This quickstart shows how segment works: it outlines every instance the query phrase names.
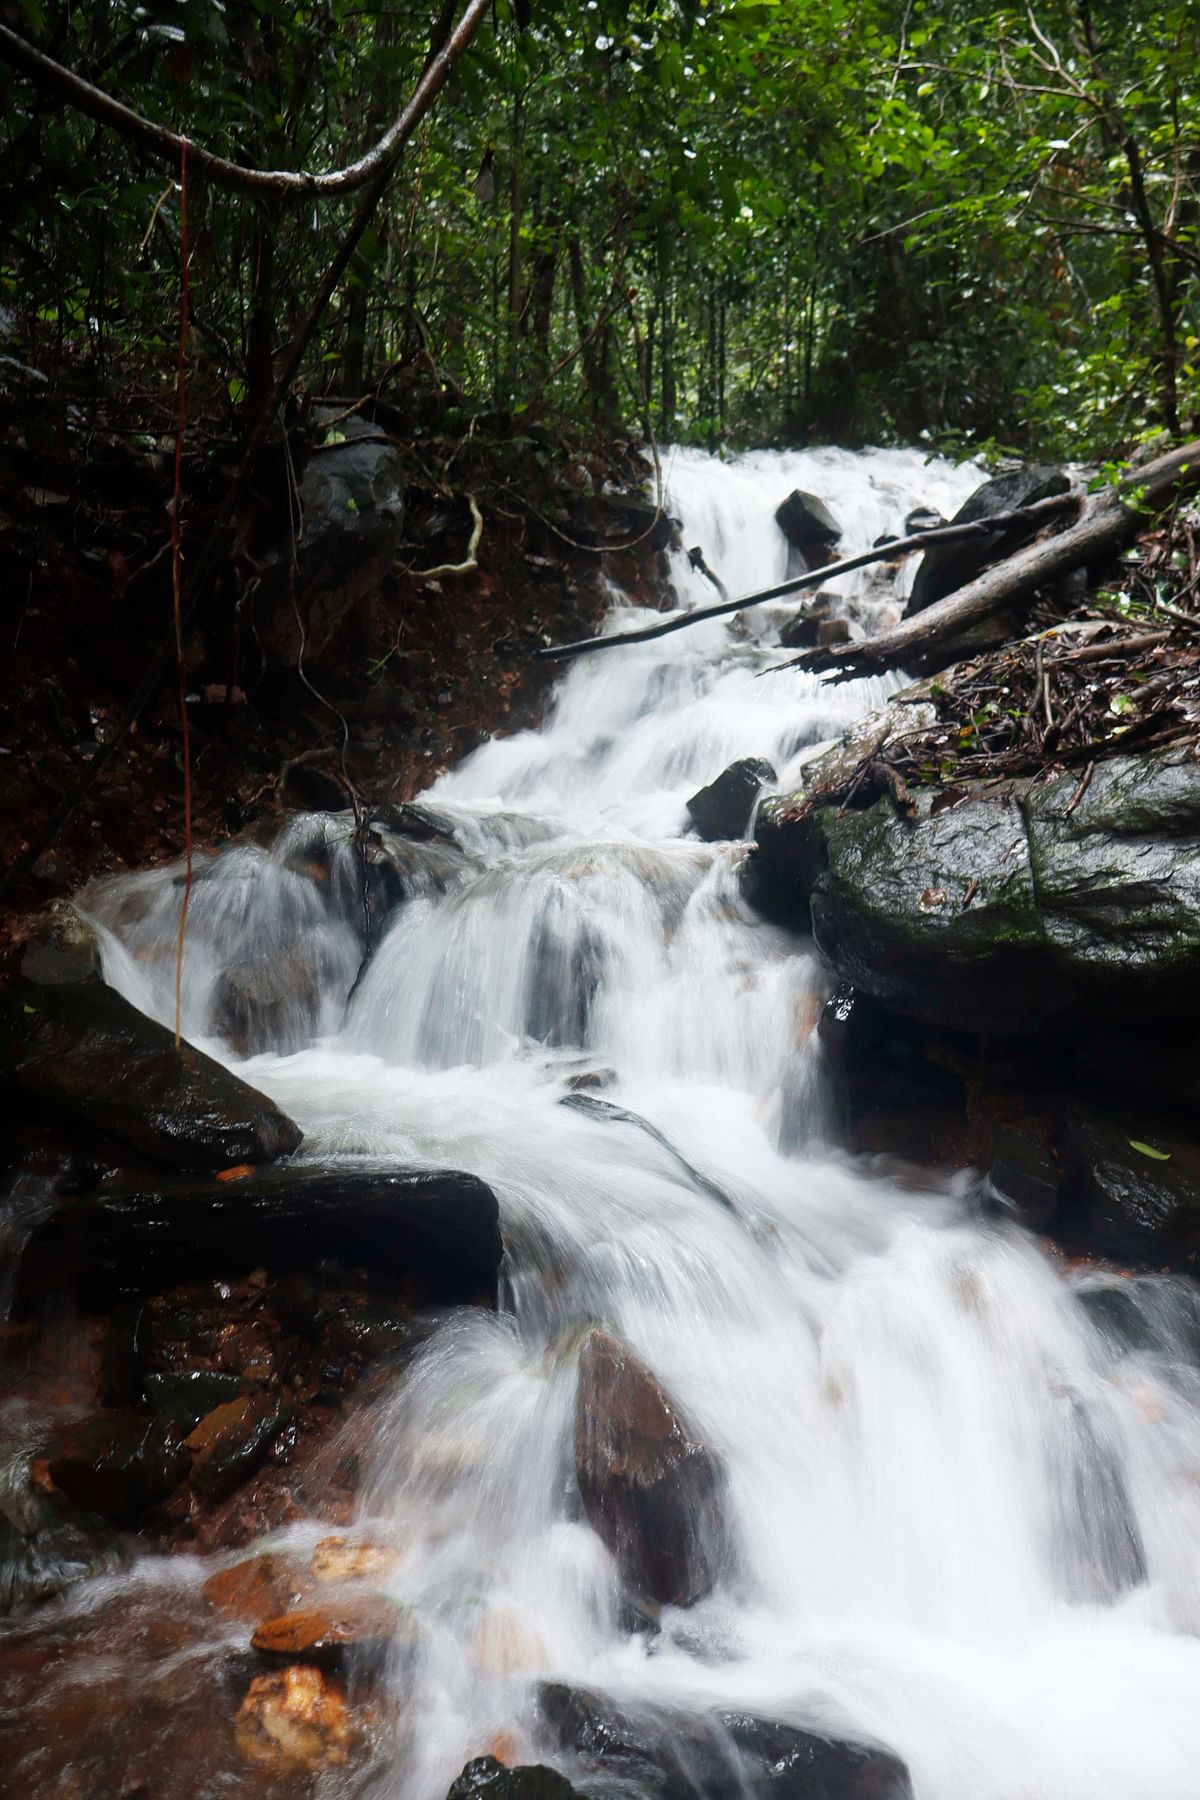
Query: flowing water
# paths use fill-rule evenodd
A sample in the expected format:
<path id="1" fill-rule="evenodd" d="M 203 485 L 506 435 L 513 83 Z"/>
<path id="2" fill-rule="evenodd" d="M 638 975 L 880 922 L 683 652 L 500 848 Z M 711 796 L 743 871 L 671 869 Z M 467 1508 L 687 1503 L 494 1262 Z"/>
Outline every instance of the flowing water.
<path id="1" fill-rule="evenodd" d="M 343 824 L 305 821 L 272 847 L 238 846 L 206 865 L 189 924 L 184 1027 L 212 1050 L 223 975 L 251 955 L 307 970 L 271 1048 L 238 1065 L 305 1127 L 305 1154 L 467 1168 L 498 1193 L 508 1251 L 498 1315 L 467 1309 L 444 1324 L 418 1355 L 377 1443 L 365 1516 L 406 1548 L 390 1588 L 422 1621 L 421 1651 L 405 1672 L 402 1742 L 372 1777 L 372 1794 L 438 1800 L 465 1760 L 502 1731 L 528 1756 L 545 1755 L 528 1702 L 533 1678 L 546 1675 L 661 1707 L 734 1708 L 890 1748 L 907 1762 L 917 1800 L 1195 1800 L 1200 1777 L 1200 1403 L 1196 1310 L 1184 1283 L 1121 1284 L 1135 1332 L 1113 1330 L 1099 1277 L 1065 1275 L 1034 1238 L 988 1213 L 963 1177 L 923 1194 L 850 1161 L 834 1147 L 812 1022 L 824 989 L 809 943 L 755 917 L 738 886 L 745 848 L 688 838 L 685 799 L 736 757 L 766 756 L 786 786 L 800 759 L 899 685 L 882 679 L 829 688 L 798 672 L 757 676 L 785 660 L 777 632 L 794 607 L 778 604 L 571 665 L 543 729 L 487 744 L 424 796 L 455 841 L 421 868 L 348 1006 L 360 947 L 337 895 L 354 876 Z M 728 1477 L 725 1561 L 711 1596 L 634 1630 L 608 1552 L 580 1517 L 571 1486 L 578 1338 L 592 1320 L 629 1341 L 722 1459 Z M 951 513 L 981 477 L 907 453 L 807 452 L 718 460 L 676 452 L 668 468 L 670 507 L 732 593 L 782 577 L 788 554 L 771 513 L 793 485 L 820 493 L 844 526 L 846 551 L 867 547 L 920 502 Z M 178 886 L 160 871 L 109 886 L 88 901 L 108 930 L 108 976 L 145 1009 L 168 1019 Z M 862 570 L 838 588 L 857 632 L 895 612 L 912 571 Z M 582 1075 L 643 1122 L 562 1103 Z M 679 555 L 674 574 L 682 606 L 716 598 Z M 332 876 L 321 889 L 303 871 L 317 833 Z M 609 631 L 647 622 L 615 595 Z"/>

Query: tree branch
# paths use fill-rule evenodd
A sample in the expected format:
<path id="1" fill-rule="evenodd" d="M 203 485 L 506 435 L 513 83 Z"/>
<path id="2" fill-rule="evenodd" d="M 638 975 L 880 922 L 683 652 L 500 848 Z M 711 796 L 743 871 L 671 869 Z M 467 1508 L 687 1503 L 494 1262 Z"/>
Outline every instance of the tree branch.
<path id="1" fill-rule="evenodd" d="M 340 169 L 322 172 L 251 169 L 226 159 L 148 119 L 58 63 L 0 23 L 0 55 L 42 89 L 54 93 L 85 114 L 178 166 L 185 141 L 191 168 L 217 184 L 257 193 L 294 193 L 312 196 L 335 196 L 358 190 L 383 170 L 389 169 L 445 82 L 448 73 L 469 42 L 483 15 L 490 9 L 491 0 L 470 0 L 456 30 L 432 53 L 409 102 L 377 144 L 355 162 Z"/>

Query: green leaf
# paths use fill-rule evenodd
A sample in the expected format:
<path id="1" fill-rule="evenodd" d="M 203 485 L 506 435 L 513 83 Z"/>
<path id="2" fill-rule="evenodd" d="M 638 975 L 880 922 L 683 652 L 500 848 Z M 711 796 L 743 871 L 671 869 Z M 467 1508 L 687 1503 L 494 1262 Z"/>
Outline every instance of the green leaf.
<path id="1" fill-rule="evenodd" d="M 1146 1143 L 1138 1140 L 1128 1139 L 1130 1147 L 1142 1155 L 1153 1160 L 1163 1162 L 1171 1160 L 1171 1153 L 1161 1151 Z"/>

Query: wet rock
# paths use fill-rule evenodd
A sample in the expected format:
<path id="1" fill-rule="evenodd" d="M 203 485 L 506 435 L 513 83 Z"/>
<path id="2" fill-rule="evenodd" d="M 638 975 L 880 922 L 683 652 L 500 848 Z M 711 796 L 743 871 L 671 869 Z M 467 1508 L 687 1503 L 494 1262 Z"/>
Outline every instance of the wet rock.
<path id="1" fill-rule="evenodd" d="M 775 518 L 790 546 L 800 553 L 808 567 L 815 568 L 830 560 L 830 553 L 842 536 L 842 529 L 821 498 L 795 488 L 776 509 Z"/>
<path id="2" fill-rule="evenodd" d="M 320 1010 L 319 981 L 314 967 L 294 955 L 284 960 L 257 960 L 241 962 L 224 970 L 216 984 L 212 998 L 211 1029 L 240 1055 L 251 1056 L 268 1050 L 284 1056 L 302 1048 L 311 1038 Z"/>
<path id="3" fill-rule="evenodd" d="M 312 1575 L 318 1582 L 368 1581 L 381 1582 L 393 1574 L 404 1558 L 397 1548 L 360 1539 L 353 1539 L 334 1535 L 320 1540 L 314 1549 L 309 1567 Z"/>
<path id="4" fill-rule="evenodd" d="M 648 1368 L 620 1341 L 595 1328 L 585 1338 L 580 1355 L 575 1432 L 576 1473 L 584 1515 L 615 1558 L 624 1582 L 638 1595 L 659 1604 L 688 1605 L 710 1591 L 718 1574 L 723 1540 L 722 1507 L 723 1474 L 715 1453 L 694 1435 Z"/>
<path id="5" fill-rule="evenodd" d="M 987 564 L 1007 556 L 1034 536 L 1036 527 L 1016 526 L 956 544 L 933 545 L 923 553 L 904 616 L 912 616 L 973 580 Z M 951 520 L 952 525 L 984 520 L 1069 490 L 1071 481 L 1059 470 L 1038 464 L 987 481 L 972 494 Z"/>
<path id="6" fill-rule="evenodd" d="M 764 787 L 775 785 L 778 776 L 771 764 L 760 758 L 746 758 L 733 763 L 708 786 L 698 791 L 687 803 L 687 810 L 700 836 L 708 841 L 737 840 L 746 837 L 755 806 Z"/>
<path id="7" fill-rule="evenodd" d="M 54 1486 L 80 1508 L 110 1519 L 128 1518 L 168 1496 L 187 1475 L 191 1459 L 178 1430 L 167 1421 L 128 1412 L 110 1411 L 95 1413 L 61 1430 L 47 1460 Z"/>
<path id="8" fill-rule="evenodd" d="M 832 618 L 833 599 L 819 593 L 815 599 L 792 617 L 780 630 L 779 639 L 781 647 L 789 649 L 809 648 L 817 645 L 820 628 Z"/>
<path id="9" fill-rule="evenodd" d="M 171 1424 L 185 1437 L 214 1409 L 235 1399 L 239 1392 L 240 1378 L 235 1374 L 212 1370 L 155 1371 L 145 1378 L 144 1389 L 147 1403 L 155 1415 Z"/>
<path id="10" fill-rule="evenodd" d="M 286 1773 L 342 1767 L 347 1762 L 354 1740 L 344 1691 L 312 1665 L 301 1664 L 255 1678 L 237 1714 L 235 1731 L 238 1750 L 243 1759 L 256 1767 Z"/>
<path id="11" fill-rule="evenodd" d="M 69 902 L 57 901 L 50 906 L 40 922 L 38 931 L 25 945 L 18 965 L 21 976 L 38 986 L 71 986 L 102 980 L 100 941 L 94 928 Z"/>
<path id="12" fill-rule="evenodd" d="M 249 1394 L 217 1407 L 200 1421 L 186 1441 L 192 1456 L 192 1482 L 197 1493 L 210 1500 L 222 1497 L 244 1482 L 264 1461 L 273 1444 L 295 1415 L 291 1403 L 273 1394 Z"/>
<path id="13" fill-rule="evenodd" d="M 402 455 L 375 426 L 359 417 L 341 420 L 310 457 L 301 480 L 299 500 L 303 527 L 294 556 L 290 539 L 267 557 L 255 604 L 255 636 L 270 660 L 288 671 L 294 670 L 303 639 L 305 655 L 310 661 L 322 656 L 350 612 L 375 596 L 392 567 L 403 524 L 405 487 Z"/>
<path id="14" fill-rule="evenodd" d="M 825 1003 L 817 1027 L 834 1114 L 843 1140 L 852 1151 L 896 1158 L 903 1163 L 935 1166 L 961 1162 L 968 1091 L 964 1070 L 978 1064 L 978 1051 L 967 1041 L 954 1041 L 886 1011 L 877 1001 L 842 982 Z"/>
<path id="15" fill-rule="evenodd" d="M 805 807 L 803 796 L 763 803 L 756 828 L 759 847 L 771 868 L 788 871 L 808 902 L 818 951 L 837 976 L 911 1017 L 955 1029 L 1003 1036 L 1035 1033 L 1104 1012 L 1127 1017 L 1186 1016 L 1200 999 L 1200 782 L 1194 762 L 1166 753 L 1104 761 L 1072 812 L 1080 781 L 1074 770 L 1045 782 L 1013 781 L 963 789 L 950 799 L 918 794 L 915 818 L 903 818 L 888 795 L 865 808 Z"/>
<path id="16" fill-rule="evenodd" d="M 529 1765 L 507 1768 L 493 1756 L 483 1756 L 467 1764 L 449 1790 L 446 1800 L 573 1800 L 578 1792 L 561 1773 L 545 1765 Z"/>
<path id="17" fill-rule="evenodd" d="M 1045 1231 L 1057 1213 L 1062 1183 L 1062 1174 L 1053 1157 L 1028 1134 L 1001 1128 L 994 1133 L 993 1159 L 988 1172 L 989 1185 L 1000 1206 L 1030 1230 Z"/>
<path id="18" fill-rule="evenodd" d="M 291 1611 L 305 1598 L 311 1586 L 304 1564 L 298 1557 L 276 1552 L 265 1552 L 239 1562 L 210 1576 L 202 1588 L 205 1597 L 218 1613 L 229 1619 L 257 1625 Z"/>
<path id="19" fill-rule="evenodd" d="M 409 1610 L 376 1595 L 366 1595 L 322 1606 L 314 1606 L 267 1621 L 254 1630 L 251 1647 L 263 1654 L 339 1666 L 348 1661 L 358 1665 L 377 1665 L 397 1643 L 414 1643 L 417 1628 Z"/>
<path id="20" fill-rule="evenodd" d="M 910 511 L 905 517 L 902 534 L 906 536 L 939 528 L 948 522 L 936 509 L 926 506 L 921 506 Z"/>
<path id="21" fill-rule="evenodd" d="M 297 1149 L 302 1132 L 268 1098 L 186 1042 L 177 1050 L 170 1032 L 135 1009 L 112 989 L 97 981 L 43 988 L 21 980 L 0 993 L 0 1077 L 76 1124 L 107 1135 L 152 1159 L 181 1169 L 218 1170 L 232 1165 L 268 1163 Z"/>
<path id="22" fill-rule="evenodd" d="M 46 1493 L 32 1481 L 27 1460 L 14 1454 L 0 1468 L 0 1617 L 54 1599 L 78 1583 L 119 1567 L 124 1554 L 110 1527 L 95 1518 L 79 1515 L 57 1498 Z"/>
<path id="23" fill-rule="evenodd" d="M 850 626 L 846 619 L 830 619 L 818 622 L 816 640 L 817 646 L 824 647 L 850 642 Z"/>
<path id="24" fill-rule="evenodd" d="M 640 1800 L 726 1800 L 734 1794 L 763 1800 L 911 1800 L 912 1789 L 904 1765 L 888 1753 L 827 1738 L 747 1714 L 727 1713 L 706 1717 L 659 1709 L 619 1707 L 604 1696 L 559 1684 L 545 1684 L 537 1691 L 541 1718 L 563 1749 L 577 1756 L 587 1771 L 622 1784 L 621 1791 L 636 1793 Z"/>
<path id="25" fill-rule="evenodd" d="M 1187 1267 L 1200 1249 L 1200 1150 L 1193 1131 L 1134 1110 L 1097 1112 L 1077 1104 L 1067 1119 L 1064 1148 L 1072 1222 L 1089 1247 L 1122 1263 Z"/>
<path id="26" fill-rule="evenodd" d="M 159 1292 L 179 1281 L 206 1273 L 225 1275 L 262 1266 L 276 1270 L 315 1265 L 323 1256 L 366 1267 L 378 1280 L 412 1279 L 435 1300 L 470 1300 L 493 1294 L 502 1251 L 497 1202 L 489 1187 L 471 1174 L 425 1169 L 362 1169 L 333 1165 L 252 1171 L 233 1181 L 165 1177 L 154 1184 L 110 1188 L 87 1202 L 82 1247 L 86 1293 L 93 1303 L 119 1292 Z M 63 1221 L 52 1219 L 39 1229 L 46 1237 L 64 1231 Z"/>

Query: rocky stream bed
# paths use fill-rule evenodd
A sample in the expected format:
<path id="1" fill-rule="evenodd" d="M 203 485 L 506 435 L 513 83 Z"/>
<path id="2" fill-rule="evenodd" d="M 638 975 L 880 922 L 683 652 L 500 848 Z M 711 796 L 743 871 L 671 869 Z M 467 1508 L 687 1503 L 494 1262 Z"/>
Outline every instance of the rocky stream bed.
<path id="1" fill-rule="evenodd" d="M 426 796 L 355 812 L 274 812 L 198 858 L 178 1047 L 171 1029 L 179 869 L 102 880 L 23 927 L 0 1007 L 0 1077 L 10 1142 L 3 1213 L 0 1748 L 17 1791 L 77 1796 L 402 1795 L 407 1800 L 565 1800 L 569 1794 L 808 1800 L 1009 1800 L 1017 1794 L 1188 1800 L 1193 1743 L 1173 1704 L 1195 1675 L 1197 1427 L 1200 1030 L 1200 772 L 1190 731 L 1189 623 L 1148 677 L 1174 667 L 1175 740 L 1000 772 L 942 767 L 979 659 L 907 689 L 879 679 L 836 691 L 778 669 L 797 643 L 868 631 L 899 609 L 912 567 L 888 565 L 841 595 L 681 636 L 610 673 L 573 673 L 543 728 L 493 742 Z M 980 474 L 817 452 L 798 472 L 829 501 L 814 547 L 899 526 L 922 499 L 953 512 Z M 744 492 L 698 458 L 676 472 L 687 529 L 738 588 L 793 567 L 804 545 L 768 540 L 748 493 L 797 485 L 787 459 L 750 465 Z M 1073 1649 L 1086 1671 L 1053 1752 L 1023 1681 Z M 695 605 L 706 587 L 677 557 L 677 598 Z M 1126 1679 L 1132 1724 L 1105 1722 Z M 975 1675 L 980 1631 L 996 1667 Z"/>

